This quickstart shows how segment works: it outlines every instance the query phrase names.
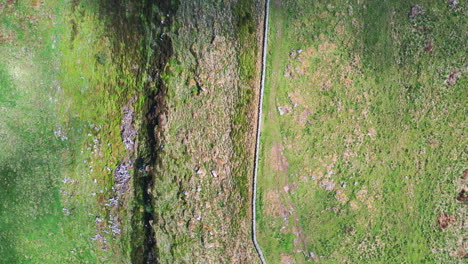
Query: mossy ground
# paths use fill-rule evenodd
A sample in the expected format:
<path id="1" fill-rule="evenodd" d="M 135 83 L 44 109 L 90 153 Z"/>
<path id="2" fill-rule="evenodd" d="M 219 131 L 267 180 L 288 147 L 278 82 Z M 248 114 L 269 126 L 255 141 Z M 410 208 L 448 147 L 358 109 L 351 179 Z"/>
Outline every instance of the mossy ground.
<path id="1" fill-rule="evenodd" d="M 1 1 L 0 47 L 1 91 L 1 176 L 0 257 L 6 263 L 64 263 L 69 262 L 92 263 L 102 262 L 123 263 L 130 261 L 130 222 L 132 204 L 122 206 L 118 212 L 105 205 L 115 194 L 113 187 L 113 170 L 126 153 L 120 136 L 121 108 L 131 97 L 142 93 L 143 86 L 138 69 L 131 66 L 143 64 L 140 47 L 115 50 L 125 45 L 114 32 L 110 33 L 107 28 L 114 21 L 105 16 L 101 2 L 89 1 L 62 2 L 58 1 L 25 1 Z M 110 230 L 115 214 L 119 215 L 121 234 L 115 234 Z M 141 100 L 135 104 L 136 109 L 142 104 Z M 139 41 L 140 37 L 136 35 L 134 41 Z"/>
<path id="2" fill-rule="evenodd" d="M 0 258 L 9 263 L 141 263 L 151 251 L 161 263 L 238 261 L 255 262 L 255 255 L 251 246 L 249 220 L 250 189 L 249 185 L 253 159 L 252 148 L 254 97 L 258 83 L 258 22 L 262 19 L 255 13 L 261 8 L 252 1 L 240 1 L 236 4 L 204 1 L 162 1 L 155 3 L 144 1 L 7 1 L 0 1 L 0 93 L 1 173 Z M 136 98 L 134 105 L 134 127 L 141 130 L 137 140 L 138 149 L 133 153 L 126 151 L 121 136 L 122 109 L 132 98 Z M 136 158 L 134 178 L 129 185 L 128 195 L 115 206 L 114 170 L 119 163 L 130 158 Z M 161 93 L 166 93 L 163 100 L 153 103 Z M 206 170 L 203 177 L 196 173 L 200 168 Z M 217 170 L 220 178 L 215 178 L 210 170 Z M 121 232 L 115 233 L 116 221 Z M 160 109 L 166 99 L 167 109 Z M 199 16 L 191 16 L 196 9 Z M 152 244 L 148 236 L 154 235 Z"/>

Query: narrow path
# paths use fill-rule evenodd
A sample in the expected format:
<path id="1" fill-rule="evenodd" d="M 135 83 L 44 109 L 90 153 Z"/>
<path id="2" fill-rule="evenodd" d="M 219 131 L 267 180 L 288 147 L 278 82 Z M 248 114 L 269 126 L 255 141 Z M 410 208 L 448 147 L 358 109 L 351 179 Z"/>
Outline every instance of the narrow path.
<path id="1" fill-rule="evenodd" d="M 269 8 L 270 0 L 266 0 L 265 5 L 264 30 L 263 44 L 262 59 L 262 66 L 261 81 L 259 95 L 260 96 L 259 100 L 257 120 L 257 130 L 256 141 L 255 154 L 254 169 L 253 186 L 252 209 L 252 231 L 253 241 L 256 249 L 258 253 L 260 259 L 263 264 L 266 264 L 266 261 L 262 251 L 258 243 L 256 233 L 256 209 L 257 187 L 258 163 L 259 159 L 260 143 L 261 125 L 262 117 L 263 97 L 265 81 L 266 69 L 267 46 L 268 34 L 268 28 Z"/>

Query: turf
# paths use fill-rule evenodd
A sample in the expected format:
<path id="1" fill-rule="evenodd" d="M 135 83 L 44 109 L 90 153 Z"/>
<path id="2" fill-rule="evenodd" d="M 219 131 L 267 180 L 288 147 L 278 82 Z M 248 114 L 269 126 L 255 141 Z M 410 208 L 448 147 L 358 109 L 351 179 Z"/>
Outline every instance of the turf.
<path id="1" fill-rule="evenodd" d="M 142 52 L 137 44 L 133 50 L 122 48 L 117 52 L 118 47 L 125 45 L 114 32 L 110 33 L 106 30 L 108 25 L 113 22 L 102 10 L 102 3 L 93 1 L 78 1 L 62 3 L 58 1 L 25 1 L 0 1 L 0 32 L 2 36 L 0 43 L 0 105 L 1 109 L 0 194 L 0 257 L 2 263 L 97 263 L 101 262 L 130 263 L 131 239 L 131 209 L 133 204 L 122 206 L 119 213 L 105 205 L 115 194 L 113 188 L 113 171 L 122 158 L 126 155 L 120 135 L 121 107 L 133 96 L 142 92 L 141 78 L 131 65 L 141 64 Z M 122 231 L 118 235 L 110 230 L 117 213 Z"/>
<path id="2" fill-rule="evenodd" d="M 328 263 L 459 263 L 463 254 L 463 220 L 467 215 L 466 206 L 454 199 L 466 183 L 462 179 L 466 164 L 466 77 L 466 4 L 452 6 L 444 1 L 325 1 L 315 2 L 296 0 L 292 1 L 273 1 L 271 6 L 270 33 L 262 133 L 258 198 L 259 240 L 268 262 L 275 263 L 318 261 Z M 458 219 L 445 228 L 438 227 L 438 217 L 444 212 Z M 410 17 L 411 8 L 417 4 L 418 15 Z"/>

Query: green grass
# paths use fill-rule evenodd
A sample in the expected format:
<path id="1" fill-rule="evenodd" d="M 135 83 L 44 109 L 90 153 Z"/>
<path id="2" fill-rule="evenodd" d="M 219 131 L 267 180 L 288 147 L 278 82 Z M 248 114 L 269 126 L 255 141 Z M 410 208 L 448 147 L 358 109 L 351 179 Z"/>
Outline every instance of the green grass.
<path id="1" fill-rule="evenodd" d="M 131 241 L 131 211 L 133 204 L 126 205 L 118 211 L 112 210 L 103 204 L 113 196 L 113 173 L 107 169 L 114 169 L 125 154 L 120 135 L 121 107 L 133 96 L 142 92 L 142 82 L 136 71 L 132 70 L 133 65 L 141 63 L 140 46 L 135 45 L 135 49 L 126 48 L 125 52 L 114 52 L 118 46 L 124 45 L 117 36 L 108 33 L 109 18 L 96 15 L 101 5 L 93 1 L 80 1 L 75 7 L 72 3 L 46 2 L 35 8 L 32 1 L 19 1 L 8 6 L 2 1 L 0 28 L 1 35 L 14 36 L 8 40 L 0 42 L 0 86 L 1 125 L 0 178 L 1 182 L 0 257 L 6 263 L 65 263 L 69 262 L 90 263 L 106 262 L 123 263 L 130 261 Z M 122 236 L 107 234 L 102 230 L 109 230 L 108 219 L 116 214 L 121 218 Z M 90 239 L 100 232 L 107 240 L 107 251 L 100 248 L 104 245 Z M 104 227 L 98 227 L 95 222 L 97 215 L 105 221 Z M 72 179 L 76 183 L 62 183 L 64 178 Z M 136 103 L 136 108 L 141 107 L 142 99 Z M 65 214 L 67 208 L 71 215 Z"/>
<path id="2" fill-rule="evenodd" d="M 466 161 L 464 132 L 466 109 L 466 79 L 463 72 L 466 67 L 466 48 L 463 36 L 466 23 L 461 16 L 466 7 L 461 5 L 454 9 L 444 2 L 420 1 L 413 3 L 402 1 L 370 1 L 345 3 L 330 1 L 313 3 L 296 0 L 278 6 L 274 0 L 271 8 L 269 48 L 262 134 L 262 146 L 259 207 L 259 240 L 267 259 L 273 263 L 279 262 L 282 254 L 288 254 L 300 264 L 310 259 L 309 252 L 313 252 L 315 260 L 327 263 L 457 263 L 462 261 L 452 255 L 461 245 L 458 241 L 462 236 L 461 218 L 466 217 L 466 209 L 454 199 L 462 187 L 460 181 Z M 437 219 L 442 211 L 455 216 L 460 220 L 442 231 L 437 225 Z M 453 86 L 446 85 L 445 80 L 454 68 L 462 75 Z M 414 19 L 407 17 L 412 3 L 423 7 L 423 13 Z M 291 112 L 280 117 L 277 106 L 290 106 Z M 282 170 L 275 168 L 282 156 L 288 163 Z M 434 41 L 434 53 L 425 51 L 427 41 Z M 300 60 L 289 55 L 290 51 L 302 49 Z M 336 186 L 327 191 L 322 185 L 333 179 Z M 289 64 L 295 77 L 284 77 Z M 295 238 L 292 245 L 283 237 L 291 235 Z M 290 186 L 290 192 L 284 192 L 284 186 Z"/>

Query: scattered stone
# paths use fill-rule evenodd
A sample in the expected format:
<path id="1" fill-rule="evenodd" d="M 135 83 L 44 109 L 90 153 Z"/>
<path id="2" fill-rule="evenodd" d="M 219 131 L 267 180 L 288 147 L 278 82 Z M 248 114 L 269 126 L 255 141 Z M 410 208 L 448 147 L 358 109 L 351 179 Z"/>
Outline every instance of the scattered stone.
<path id="1" fill-rule="evenodd" d="M 118 199 L 114 198 L 110 198 L 105 204 L 106 206 L 113 207 L 118 205 Z"/>
<path id="2" fill-rule="evenodd" d="M 453 1 L 449 1 L 449 5 L 452 7 L 456 7 L 457 6 L 459 2 L 455 0 L 451 0 Z"/>
<path id="3" fill-rule="evenodd" d="M 68 178 L 64 178 L 63 177 L 62 182 L 66 184 L 66 183 L 70 183 L 73 184 L 77 182 L 73 179 L 66 177 Z"/>
<path id="4" fill-rule="evenodd" d="M 148 173 L 150 173 L 152 170 L 151 166 L 147 165 L 145 167 L 145 171 Z"/>
<path id="5" fill-rule="evenodd" d="M 102 235 L 98 233 L 99 234 L 96 234 L 93 238 L 92 236 L 91 240 L 100 242 L 105 243 L 107 242 L 106 238 L 102 236 Z"/>
<path id="6" fill-rule="evenodd" d="M 130 171 L 133 167 L 133 162 L 127 161 L 126 162 L 120 163 L 116 168 L 114 174 L 114 181 L 117 188 L 117 191 L 119 195 L 124 195 L 128 189 L 128 184 L 131 177 Z"/>
<path id="7" fill-rule="evenodd" d="M 134 112 L 133 105 L 136 101 L 138 97 L 133 97 L 123 108 L 123 114 L 121 128 L 121 136 L 126 149 L 129 150 L 134 150 L 135 142 L 137 135 L 137 131 L 134 126 Z"/>
<path id="8" fill-rule="evenodd" d="M 121 234 L 121 231 L 119 227 L 120 225 L 118 217 L 114 216 L 111 216 L 111 220 L 108 221 L 111 226 L 110 226 L 112 233 L 116 236 Z"/>
<path id="9" fill-rule="evenodd" d="M 68 140 L 68 137 L 66 135 L 66 131 L 63 130 L 61 126 L 58 126 L 56 130 L 54 131 L 54 135 L 59 138 L 63 141 Z"/>
<path id="10" fill-rule="evenodd" d="M 335 185 L 334 180 L 324 180 L 321 182 L 321 186 L 326 189 L 324 190 L 331 191 L 335 188 Z"/>
<path id="11" fill-rule="evenodd" d="M 288 64 L 285 71 L 284 76 L 285 77 L 289 77 L 294 78 L 295 76 L 295 75 L 292 69 L 291 70 L 291 65 Z"/>
<path id="12" fill-rule="evenodd" d="M 291 56 L 289 57 L 295 58 L 297 54 L 296 51 L 297 50 L 292 50 L 294 51 L 291 51 L 289 55 Z"/>
<path id="13" fill-rule="evenodd" d="M 65 216 L 70 216 L 71 214 L 70 210 L 66 207 L 65 207 L 61 210 L 63 210 Z"/>
<path id="14" fill-rule="evenodd" d="M 217 172 L 214 170 L 212 170 L 210 171 L 213 177 L 217 178 L 218 176 Z"/>
<path id="15" fill-rule="evenodd" d="M 416 4 L 412 6 L 410 11 L 409 16 L 412 20 L 413 19 L 418 16 L 422 14 L 422 7 Z"/>
<path id="16" fill-rule="evenodd" d="M 196 220 L 201 221 L 202 219 L 202 218 L 199 212 L 194 212 L 194 215 L 193 215 Z"/>
<path id="17" fill-rule="evenodd" d="M 279 113 L 281 116 L 285 114 L 288 114 L 291 110 L 292 109 L 288 106 L 283 106 L 285 107 L 279 106 L 278 109 Z"/>
<path id="18" fill-rule="evenodd" d="M 433 54 L 431 53 L 434 53 L 434 47 L 433 49 L 434 42 L 432 40 L 428 40 L 426 41 L 425 52 Z"/>
<path id="19" fill-rule="evenodd" d="M 369 131 L 367 135 L 373 138 L 376 137 L 377 133 L 377 131 L 373 128 L 369 128 Z"/>
<path id="20" fill-rule="evenodd" d="M 206 244 L 205 245 L 205 249 L 209 249 L 215 247 L 215 244 L 213 243 L 208 243 Z"/>
<path id="21" fill-rule="evenodd" d="M 196 174 L 201 175 L 199 176 L 204 177 L 206 174 L 205 170 L 203 168 L 199 167 L 196 172 Z"/>
<path id="22" fill-rule="evenodd" d="M 452 86 L 456 84 L 457 81 L 460 76 L 460 75 L 456 69 L 453 69 L 449 75 L 448 74 L 446 82 L 448 86 Z"/>

